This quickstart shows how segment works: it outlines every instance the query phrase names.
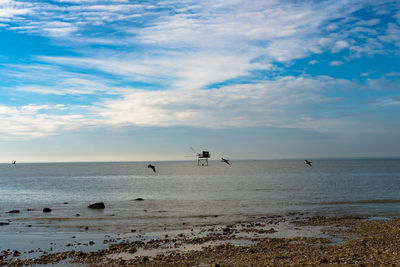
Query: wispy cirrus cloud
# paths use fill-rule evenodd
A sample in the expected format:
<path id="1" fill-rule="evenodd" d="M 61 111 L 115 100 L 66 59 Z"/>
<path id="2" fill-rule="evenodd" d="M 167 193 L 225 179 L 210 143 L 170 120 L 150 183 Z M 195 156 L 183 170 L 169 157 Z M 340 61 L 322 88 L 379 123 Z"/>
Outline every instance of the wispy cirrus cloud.
<path id="1" fill-rule="evenodd" d="M 32 5 L 27 2 L 19 2 L 12 0 L 1 0 L 0 3 L 0 21 L 7 22 L 12 20 L 13 18 L 32 13 Z M 6 23 L 5 26 L 7 25 Z"/>
<path id="2" fill-rule="evenodd" d="M 0 18 L 6 29 L 21 34 L 43 35 L 59 46 L 65 46 L 74 53 L 63 54 L 43 53 L 32 55 L 30 59 L 35 62 L 29 66 L 20 62 L 9 65 L 3 75 L 25 81 L 23 83 L 15 82 L 11 89 L 18 92 L 60 96 L 79 95 L 113 94 L 119 98 L 98 97 L 90 102 L 82 113 L 71 110 L 62 115 L 44 115 L 40 112 L 50 114 L 50 109 L 41 108 L 37 113 L 30 114 L 32 124 L 28 124 L 28 114 L 2 118 L 14 129 L 10 120 L 22 121 L 22 125 L 33 130 L 31 136 L 35 136 L 40 124 L 51 125 L 53 119 L 60 116 L 61 124 L 42 133 L 52 134 L 63 129 L 70 129 L 66 124 L 76 127 L 93 124 L 118 126 L 122 125 L 161 126 L 181 125 L 201 127 L 251 127 L 256 126 L 289 127 L 325 131 L 350 127 L 350 120 L 342 117 L 330 103 L 348 103 L 339 97 L 332 96 L 338 88 L 362 88 L 360 84 L 332 77 L 284 76 L 275 73 L 296 61 L 313 55 L 334 54 L 335 60 L 330 59 L 326 65 L 338 66 L 361 57 L 388 53 L 386 44 L 399 48 L 397 33 L 399 26 L 398 13 L 391 4 L 396 1 L 316 1 L 302 3 L 287 1 L 201 1 L 154 1 L 135 3 L 127 1 L 64 0 L 28 3 L 2 0 L 8 8 Z M 357 17 L 356 12 L 371 12 L 368 19 Z M 22 109 L 10 104 L 10 108 L 17 114 L 23 114 Z M 378 15 L 386 11 L 391 20 L 384 20 Z M 324 61 L 314 59 L 306 61 L 313 65 Z M 316 107 L 323 106 L 321 114 L 317 114 Z M 96 120 L 92 119 L 94 114 L 98 114 Z"/>
<path id="3" fill-rule="evenodd" d="M 101 58 L 53 57 L 39 57 L 44 62 L 84 68 L 90 67 L 111 74 L 121 76 L 128 80 L 155 83 L 154 89 L 159 89 L 157 84 L 161 82 L 167 81 L 167 88 L 178 89 L 200 89 L 204 86 L 249 74 L 250 71 L 257 69 L 271 69 L 273 65 L 267 64 L 251 64 L 251 55 L 241 55 L 221 54 L 209 52 L 205 53 L 199 53 L 174 52 L 170 53 L 163 53 L 153 58 L 144 57 L 138 54 L 129 54 L 121 56 L 112 56 L 108 59 Z"/>
<path id="4" fill-rule="evenodd" d="M 81 95 L 96 94 L 100 92 L 110 94 L 117 94 L 124 90 L 116 86 L 114 88 L 108 84 L 110 81 L 106 79 L 89 74 L 71 72 L 63 69 L 58 66 L 43 64 L 4 64 L 1 68 L 1 76 L 12 78 L 14 85 L 5 87 L 4 84 L 2 89 L 7 89 L 12 92 L 26 92 L 35 93 L 43 95 Z"/>
<path id="5" fill-rule="evenodd" d="M 130 4 L 126 1 L 64 1 L 52 2 L 40 1 L 36 2 L 8 0 L 3 0 L 0 4 L 0 21 L 10 21 L 4 27 L 20 32 L 25 32 L 37 34 L 55 38 L 65 38 L 73 35 L 80 36 L 82 31 L 86 30 L 86 26 L 98 26 L 117 21 L 121 21 L 141 16 L 141 5 L 135 4 Z"/>
<path id="6" fill-rule="evenodd" d="M 149 13 L 140 13 L 148 18 L 141 27 L 122 27 L 124 34 L 121 38 L 115 40 L 114 44 L 121 45 L 121 52 L 102 50 L 98 53 L 84 53 L 78 57 L 42 56 L 38 58 L 46 63 L 95 69 L 109 74 L 123 76 L 131 81 L 150 82 L 156 83 L 160 80 L 167 80 L 170 88 L 198 89 L 211 84 L 244 76 L 255 70 L 274 70 L 273 64 L 279 62 L 286 63 L 315 54 L 320 54 L 327 51 L 335 53 L 347 49 L 352 57 L 357 57 L 367 54 L 385 53 L 383 45 L 376 37 L 381 34 L 371 28 L 381 21 L 377 19 L 363 20 L 355 18 L 349 19 L 352 13 L 369 5 L 365 2 L 325 1 L 315 5 L 269 2 L 257 2 L 251 5 L 240 2 L 227 2 L 223 1 L 193 5 L 186 3 L 186 9 L 179 9 L 173 2 L 155 3 L 158 8 Z M 146 3 L 142 3 L 141 11 L 150 9 Z M 333 63 L 348 61 L 351 57 L 347 57 Z M 369 34 L 369 38 L 364 38 L 362 34 Z M 86 37 L 87 44 L 92 40 Z M 107 42 L 112 44 L 113 37 Z M 127 49 L 131 43 L 133 49 Z M 166 13 L 165 10 L 174 10 Z M 353 37 L 358 34 L 357 40 Z"/>
<path id="7" fill-rule="evenodd" d="M 389 23 L 385 35 L 379 37 L 379 39 L 384 41 L 385 42 L 393 43 L 398 47 L 400 48 L 400 28 L 399 24 Z"/>

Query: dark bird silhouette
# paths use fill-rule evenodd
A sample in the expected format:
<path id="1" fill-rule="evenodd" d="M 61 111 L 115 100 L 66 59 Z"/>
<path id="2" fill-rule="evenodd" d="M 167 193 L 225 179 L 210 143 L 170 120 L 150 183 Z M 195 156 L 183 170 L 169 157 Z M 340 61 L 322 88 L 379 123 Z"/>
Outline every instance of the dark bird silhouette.
<path id="1" fill-rule="evenodd" d="M 307 160 L 305 160 L 305 163 L 311 167 L 312 167 L 312 162 Z"/>
<path id="2" fill-rule="evenodd" d="M 16 161 L 15 161 L 11 164 L 16 164 Z"/>
<path id="3" fill-rule="evenodd" d="M 231 165 L 229 161 L 229 160 L 222 158 L 221 157 L 221 162 L 223 162 L 229 165 Z"/>
<path id="4" fill-rule="evenodd" d="M 154 172 L 155 173 L 156 173 L 156 169 L 154 165 L 149 164 L 147 167 L 152 169 Z"/>

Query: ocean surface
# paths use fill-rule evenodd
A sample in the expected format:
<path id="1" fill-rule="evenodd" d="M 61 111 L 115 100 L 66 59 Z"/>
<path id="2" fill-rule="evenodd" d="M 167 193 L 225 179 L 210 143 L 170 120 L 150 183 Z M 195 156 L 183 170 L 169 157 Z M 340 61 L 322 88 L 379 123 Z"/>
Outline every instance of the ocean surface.
<path id="1" fill-rule="evenodd" d="M 377 216 L 400 215 L 400 160 L 396 159 L 362 160 L 313 160 L 313 166 L 309 167 L 301 160 L 263 160 L 231 161 L 231 166 L 218 161 L 211 161 L 208 167 L 198 166 L 196 161 L 170 162 L 151 162 L 157 167 L 157 174 L 147 167 L 148 162 L 74 163 L 34 163 L 0 164 L 0 222 L 13 221 L 10 225 L 0 226 L 0 232 L 69 232 L 78 231 L 89 225 L 89 230 L 107 233 L 129 232 L 133 229 L 145 231 L 156 231 L 164 228 L 173 229 L 184 225 L 200 225 L 229 223 L 258 216 L 283 215 L 294 212 L 327 215 L 344 215 L 365 214 Z M 94 202 L 105 202 L 105 210 L 91 210 L 86 207 Z M 52 208 L 52 213 L 42 213 L 44 207 Z M 9 210 L 20 210 L 19 214 L 8 214 Z M 141 197 L 145 201 L 135 201 Z"/>

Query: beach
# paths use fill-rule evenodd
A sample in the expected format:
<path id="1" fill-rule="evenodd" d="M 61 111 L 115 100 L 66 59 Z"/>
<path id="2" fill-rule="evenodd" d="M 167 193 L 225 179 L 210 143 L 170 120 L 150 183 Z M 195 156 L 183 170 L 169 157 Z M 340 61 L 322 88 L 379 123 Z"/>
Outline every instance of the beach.
<path id="1" fill-rule="evenodd" d="M 146 163 L 138 162 L 108 163 L 77 163 L 0 165 L 2 176 L 0 180 L 0 265 L 5 266 L 37 265 L 80 266 L 244 266 L 333 265 L 386 266 L 399 264 L 399 257 L 397 252 L 400 223 L 399 215 L 400 201 L 398 196 L 400 173 L 399 160 L 328 160 L 314 163 L 312 168 L 297 160 L 277 160 L 273 161 L 236 161 L 231 166 L 213 161 L 208 167 L 197 166 L 190 162 L 157 162 L 157 174 L 148 169 Z M 99 202 L 105 203 L 97 209 L 91 209 L 90 205 Z"/>
<path id="2" fill-rule="evenodd" d="M 78 242 L 74 238 L 70 238 L 70 250 L 62 252 L 50 250 L 44 251 L 23 252 L 14 250 L 5 250 L 1 252 L 0 264 L 4 266 L 14 266 L 44 264 L 53 264 L 79 266 L 233 266 L 339 266 L 347 265 L 356 266 L 397 266 L 400 262 L 400 218 L 391 218 L 360 216 L 332 217 L 310 217 L 300 214 L 291 214 L 286 217 L 274 216 L 256 218 L 251 222 L 239 222 L 231 225 L 202 227 L 195 229 L 166 232 L 164 236 L 160 236 L 149 239 L 144 238 L 135 240 L 126 236 L 116 238 L 104 239 L 103 243 L 108 244 L 107 248 L 91 251 L 76 249 Z M 37 256 L 28 257 L 31 253 Z"/>

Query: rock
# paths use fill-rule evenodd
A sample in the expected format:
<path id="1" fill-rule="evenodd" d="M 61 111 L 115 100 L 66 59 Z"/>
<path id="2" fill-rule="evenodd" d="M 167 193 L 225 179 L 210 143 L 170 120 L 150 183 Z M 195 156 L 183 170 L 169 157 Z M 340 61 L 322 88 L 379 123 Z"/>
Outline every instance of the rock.
<path id="1" fill-rule="evenodd" d="M 144 199 L 142 198 L 136 198 L 135 201 L 144 201 Z"/>
<path id="2" fill-rule="evenodd" d="M 95 203 L 88 206 L 88 208 L 95 209 L 104 209 L 105 207 L 104 203 L 102 202 L 97 202 L 99 203 Z"/>
<path id="3" fill-rule="evenodd" d="M 6 213 L 8 213 L 12 214 L 16 213 L 20 213 L 20 210 L 11 210 Z"/>
<path id="4" fill-rule="evenodd" d="M 52 209 L 51 209 L 47 207 L 43 209 L 43 212 L 47 213 L 52 211 Z"/>

